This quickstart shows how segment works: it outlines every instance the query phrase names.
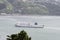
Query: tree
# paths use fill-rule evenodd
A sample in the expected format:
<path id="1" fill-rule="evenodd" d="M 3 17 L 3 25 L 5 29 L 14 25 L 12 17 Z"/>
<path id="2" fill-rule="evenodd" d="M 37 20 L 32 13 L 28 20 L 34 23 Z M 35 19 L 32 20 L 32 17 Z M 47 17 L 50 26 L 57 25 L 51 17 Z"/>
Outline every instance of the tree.
<path id="1" fill-rule="evenodd" d="M 7 37 L 8 37 L 7 40 L 31 40 L 31 36 L 30 38 L 24 30 L 21 31 L 21 32 L 17 34 L 13 34 L 9 36 L 8 34 Z"/>

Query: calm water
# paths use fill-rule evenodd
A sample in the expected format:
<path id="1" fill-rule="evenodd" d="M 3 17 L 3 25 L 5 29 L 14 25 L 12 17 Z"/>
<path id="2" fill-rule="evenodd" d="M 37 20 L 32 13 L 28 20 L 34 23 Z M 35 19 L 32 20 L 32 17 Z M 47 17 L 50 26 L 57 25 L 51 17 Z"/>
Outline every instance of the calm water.
<path id="1" fill-rule="evenodd" d="M 34 17 L 35 16 L 31 17 L 23 16 L 24 17 L 20 16 L 0 16 L 0 40 L 6 40 L 6 35 L 7 35 L 20 32 L 21 30 L 25 30 L 28 34 L 28 35 L 32 37 L 32 40 L 60 40 L 60 16 L 46 16 Z M 38 22 L 40 24 L 44 24 L 46 26 L 43 28 L 36 28 L 38 29 L 34 28 L 19 28 L 17 27 L 16 29 L 15 25 L 18 21 L 22 21 L 31 22 Z"/>

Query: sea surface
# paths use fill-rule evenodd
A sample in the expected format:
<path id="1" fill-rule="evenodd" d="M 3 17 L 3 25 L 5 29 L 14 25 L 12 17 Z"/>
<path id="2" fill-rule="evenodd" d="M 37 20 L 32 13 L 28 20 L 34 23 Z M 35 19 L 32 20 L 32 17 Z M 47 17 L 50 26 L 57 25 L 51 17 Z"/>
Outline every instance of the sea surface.
<path id="1" fill-rule="evenodd" d="M 6 40 L 8 34 L 9 35 L 14 34 L 20 32 L 21 30 L 25 30 L 32 39 L 33 40 L 60 40 L 60 16 L 0 16 L 0 40 Z M 45 28 L 25 28 L 15 27 L 15 25 L 17 22 L 21 22 L 19 21 L 28 22 L 35 23 L 36 22 L 42 25 L 43 23 L 44 27 Z"/>

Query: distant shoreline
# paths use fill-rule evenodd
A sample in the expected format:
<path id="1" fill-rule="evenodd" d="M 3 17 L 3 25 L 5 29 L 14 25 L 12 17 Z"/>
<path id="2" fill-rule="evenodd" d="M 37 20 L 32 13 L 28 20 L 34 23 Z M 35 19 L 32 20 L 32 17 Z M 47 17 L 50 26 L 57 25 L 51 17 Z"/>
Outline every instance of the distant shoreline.
<path id="1" fill-rule="evenodd" d="M 15 14 L 7 14 L 5 15 L 0 15 L 1 16 L 60 16 L 60 15 L 27 15 Z"/>
<path id="2" fill-rule="evenodd" d="M 40 15 L 34 14 L 36 15 L 30 14 L 17 14 L 19 13 L 11 14 L 1 13 L 0 16 L 60 16 L 60 15 Z"/>
<path id="3" fill-rule="evenodd" d="M 31 18 L 60 18 L 60 16 L 46 16 L 34 15 L 0 15 L 0 17 L 18 17 L 16 18 L 20 17 Z"/>

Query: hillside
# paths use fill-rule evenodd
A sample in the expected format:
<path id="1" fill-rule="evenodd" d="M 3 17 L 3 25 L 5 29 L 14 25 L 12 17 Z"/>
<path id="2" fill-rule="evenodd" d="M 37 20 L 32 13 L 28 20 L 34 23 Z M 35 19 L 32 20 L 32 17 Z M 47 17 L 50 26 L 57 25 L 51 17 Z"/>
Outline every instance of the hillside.
<path id="1" fill-rule="evenodd" d="M 60 2 L 59 1 L 53 0 L 44 0 L 46 1 L 42 0 L 34 0 L 34 3 L 33 0 L 29 0 L 24 2 L 25 1 L 19 0 L 0 0 L 0 13 L 4 12 L 5 13 L 10 14 L 14 14 L 27 15 L 60 15 L 60 4 L 59 6 Z"/>
<path id="2" fill-rule="evenodd" d="M 46 6 L 48 8 L 49 14 L 50 15 L 60 15 L 60 6 L 58 5 L 53 4 L 49 3 L 44 2 L 46 3 L 41 3 L 41 4 Z"/>
<path id="3" fill-rule="evenodd" d="M 44 7 L 44 5 L 36 5 L 28 2 L 25 2 L 21 0 L 19 1 L 19 0 L 15 0 L 16 1 L 8 0 L 9 3 L 11 3 L 13 5 L 13 13 L 17 13 L 22 15 L 47 15 L 49 12 L 48 12 L 48 9 L 46 7 Z M 11 1 L 12 1 L 12 2 Z"/>
<path id="4" fill-rule="evenodd" d="M 55 1 L 57 0 L 48 0 L 39 2 L 40 0 L 37 2 L 36 1 L 33 3 L 39 5 L 37 4 L 42 5 L 43 5 L 48 9 L 49 13 L 48 15 L 53 15 L 60 16 L 60 1 L 59 0 Z"/>
<path id="5" fill-rule="evenodd" d="M 12 11 L 12 6 L 13 8 L 12 4 L 11 4 L 6 0 L 0 0 L 0 13 L 8 13 L 11 9 Z"/>

